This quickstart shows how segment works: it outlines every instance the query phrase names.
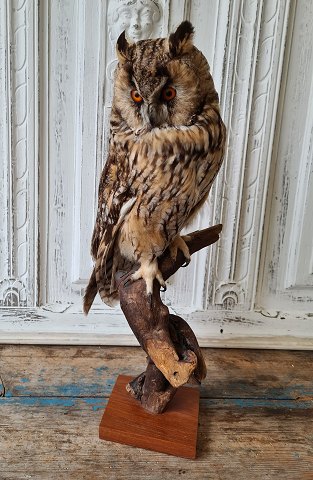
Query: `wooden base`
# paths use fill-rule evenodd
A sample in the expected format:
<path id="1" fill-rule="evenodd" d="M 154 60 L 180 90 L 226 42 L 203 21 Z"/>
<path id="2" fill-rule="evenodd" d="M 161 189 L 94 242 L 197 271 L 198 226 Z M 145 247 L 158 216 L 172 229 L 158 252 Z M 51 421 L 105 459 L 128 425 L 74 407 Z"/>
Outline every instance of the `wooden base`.
<path id="1" fill-rule="evenodd" d="M 100 439 L 111 441 L 186 458 L 196 459 L 196 449 L 199 409 L 199 388 L 180 387 L 164 413 L 156 415 L 151 414 L 144 410 L 138 401 L 131 397 L 126 390 L 126 385 L 133 377 L 119 375 L 100 423 L 99 432 Z"/>

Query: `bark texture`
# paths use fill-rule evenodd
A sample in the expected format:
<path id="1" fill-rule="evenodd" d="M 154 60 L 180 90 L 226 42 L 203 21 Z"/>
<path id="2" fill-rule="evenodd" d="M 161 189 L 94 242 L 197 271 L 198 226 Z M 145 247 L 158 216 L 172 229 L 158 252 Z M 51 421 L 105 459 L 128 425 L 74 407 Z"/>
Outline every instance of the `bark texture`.
<path id="1" fill-rule="evenodd" d="M 119 291 L 121 307 L 130 326 L 138 341 L 148 356 L 148 363 L 146 371 L 129 383 L 127 389 L 133 397 L 139 400 L 144 408 L 152 413 L 162 413 L 175 394 L 178 388 L 188 382 L 200 384 L 206 375 L 206 366 L 199 346 L 196 337 L 187 322 L 178 316 L 170 314 L 168 308 L 162 301 L 160 295 L 160 286 L 158 282 L 154 282 L 152 298 L 146 295 L 146 285 L 144 280 L 130 282 L 129 278 L 132 272 L 119 272 L 115 275 Z M 218 225 L 189 234 L 186 243 L 191 255 L 199 250 L 216 242 L 222 229 L 222 225 Z M 168 248 L 159 260 L 159 267 L 165 281 L 185 264 L 185 256 L 179 250 L 175 262 L 171 257 Z"/>

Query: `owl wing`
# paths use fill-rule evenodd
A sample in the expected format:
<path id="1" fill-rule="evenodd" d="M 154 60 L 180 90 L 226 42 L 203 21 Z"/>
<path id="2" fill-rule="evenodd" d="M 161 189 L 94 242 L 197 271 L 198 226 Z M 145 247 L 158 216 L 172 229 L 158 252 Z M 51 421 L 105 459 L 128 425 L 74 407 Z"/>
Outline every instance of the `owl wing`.
<path id="1" fill-rule="evenodd" d="M 96 263 L 85 291 L 83 306 L 85 314 L 87 314 L 98 291 L 101 294 L 104 290 L 103 273 L 106 278 L 109 269 L 111 272 L 113 268 L 113 251 L 115 239 L 120 227 L 124 220 L 125 216 L 130 210 L 137 199 L 131 194 L 134 175 L 130 175 L 128 169 L 128 164 L 126 156 L 126 151 L 112 152 L 112 146 L 107 161 L 100 178 L 98 200 L 98 210 L 91 243 L 91 254 Z"/>
<path id="2" fill-rule="evenodd" d="M 209 151 L 204 150 L 204 151 L 198 153 L 199 158 L 203 158 L 206 160 L 200 162 L 200 167 L 197 173 L 198 185 L 198 195 L 195 203 L 192 207 L 188 215 L 185 226 L 189 225 L 193 220 L 199 210 L 207 200 L 210 189 L 219 171 L 223 161 L 226 135 L 226 129 L 220 115 L 219 111 L 215 110 L 216 117 L 214 123 L 208 124 L 209 144 Z"/>
<path id="3" fill-rule="evenodd" d="M 195 203 L 192 207 L 190 211 L 186 220 L 186 224 L 190 224 L 193 220 L 200 209 L 206 201 L 208 197 L 209 192 L 215 178 L 219 171 L 222 161 L 222 152 L 218 159 L 213 162 L 208 170 L 202 177 L 199 182 L 199 190 L 197 199 Z"/>

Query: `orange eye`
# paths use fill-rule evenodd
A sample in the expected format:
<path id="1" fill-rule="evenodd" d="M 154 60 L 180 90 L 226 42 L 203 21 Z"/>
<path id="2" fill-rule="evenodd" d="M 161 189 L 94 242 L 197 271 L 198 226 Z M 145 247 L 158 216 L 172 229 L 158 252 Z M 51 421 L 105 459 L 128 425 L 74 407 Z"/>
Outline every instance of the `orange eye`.
<path id="1" fill-rule="evenodd" d="M 162 92 L 162 96 L 163 100 L 168 101 L 169 101 L 175 98 L 176 96 L 176 92 L 175 88 L 171 87 L 165 87 Z"/>
<path id="2" fill-rule="evenodd" d="M 143 99 L 137 90 L 133 89 L 135 90 L 131 90 L 131 96 L 132 100 L 136 103 L 140 103 L 144 100 Z"/>

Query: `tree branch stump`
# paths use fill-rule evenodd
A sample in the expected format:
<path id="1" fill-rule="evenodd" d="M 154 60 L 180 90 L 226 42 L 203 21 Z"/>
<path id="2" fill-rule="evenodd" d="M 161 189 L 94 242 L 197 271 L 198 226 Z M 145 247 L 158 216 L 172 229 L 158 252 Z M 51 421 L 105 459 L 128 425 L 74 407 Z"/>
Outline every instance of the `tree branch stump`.
<path id="1" fill-rule="evenodd" d="M 118 271 L 116 275 L 116 282 L 119 292 L 121 308 L 129 324 L 139 343 L 148 356 L 148 363 L 146 371 L 129 383 L 127 389 L 134 398 L 139 399 L 144 409 L 152 413 L 162 413 L 175 394 L 178 388 L 188 382 L 199 383 L 206 377 L 206 369 L 204 360 L 196 338 L 191 328 L 183 319 L 178 316 L 170 314 L 167 306 L 163 304 L 160 295 L 160 286 L 158 282 L 154 281 L 152 300 L 147 297 L 145 281 L 141 279 L 134 282 L 125 282 L 125 278 L 129 277 L 129 272 Z M 188 235 L 187 245 L 191 255 L 199 250 L 216 242 L 222 229 L 222 225 L 217 225 L 200 231 L 196 231 Z M 159 268 L 165 280 L 175 273 L 185 262 L 184 254 L 179 250 L 175 263 L 171 257 L 168 248 L 159 259 Z"/>

